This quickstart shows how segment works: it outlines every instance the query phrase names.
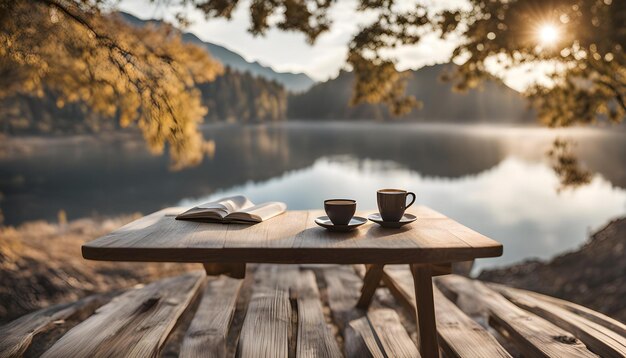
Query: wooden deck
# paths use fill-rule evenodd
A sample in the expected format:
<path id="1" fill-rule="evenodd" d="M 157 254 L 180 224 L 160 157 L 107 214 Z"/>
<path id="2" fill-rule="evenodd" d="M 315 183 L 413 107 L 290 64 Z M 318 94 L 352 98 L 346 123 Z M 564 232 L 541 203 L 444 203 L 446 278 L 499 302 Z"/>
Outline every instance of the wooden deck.
<path id="1" fill-rule="evenodd" d="M 418 357 L 413 277 L 406 266 L 386 266 L 382 276 L 383 287 L 378 289 L 368 312 L 357 308 L 365 269 L 361 266 L 317 265 L 250 265 L 244 280 L 225 277 L 207 277 L 200 271 L 165 279 L 123 292 L 90 296 L 79 301 L 51 307 L 29 314 L 0 328 L 0 358 L 26 356 L 63 357 L 329 357 Z M 626 357 L 626 326 L 604 315 L 566 301 L 500 285 L 484 283 L 455 275 L 446 275 L 435 278 L 434 293 L 439 350 L 445 357 Z"/>

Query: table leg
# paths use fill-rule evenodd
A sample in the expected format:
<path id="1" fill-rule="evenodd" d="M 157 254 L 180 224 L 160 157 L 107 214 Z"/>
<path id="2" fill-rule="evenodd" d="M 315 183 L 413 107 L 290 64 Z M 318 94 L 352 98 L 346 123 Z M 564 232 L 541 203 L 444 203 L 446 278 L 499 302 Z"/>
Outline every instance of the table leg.
<path id="1" fill-rule="evenodd" d="M 384 265 L 368 265 L 367 270 L 363 279 L 363 285 L 361 291 L 361 295 L 359 300 L 356 306 L 361 309 L 367 309 L 371 302 L 374 294 L 380 283 L 383 273 L 383 269 Z"/>
<path id="2" fill-rule="evenodd" d="M 203 263 L 204 268 L 207 275 L 211 276 L 215 276 L 223 274 L 230 277 L 239 279 L 243 279 L 245 277 L 246 267 L 246 263 Z"/>
<path id="3" fill-rule="evenodd" d="M 428 358 L 439 357 L 438 339 L 436 329 L 432 281 L 432 269 L 430 265 L 426 265 L 412 264 L 411 269 L 414 281 L 417 313 L 418 347 L 422 358 Z"/>

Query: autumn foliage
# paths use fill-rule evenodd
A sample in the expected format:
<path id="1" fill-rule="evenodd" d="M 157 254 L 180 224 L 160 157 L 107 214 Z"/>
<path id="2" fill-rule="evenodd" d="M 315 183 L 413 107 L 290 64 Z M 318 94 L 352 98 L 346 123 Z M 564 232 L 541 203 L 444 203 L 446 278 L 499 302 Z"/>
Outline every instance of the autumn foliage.
<path id="1" fill-rule="evenodd" d="M 167 26 L 139 28 L 132 27 L 116 17 L 100 14 L 98 4 L 90 6 L 72 1 L 19 1 L 1 0 L 0 24 L 0 98 L 23 95 L 42 96 L 47 92 L 55 93 L 58 107 L 77 102 L 84 103 L 92 110 L 104 116 L 117 119 L 121 126 L 139 126 L 152 152 L 162 152 L 167 144 L 174 168 L 192 165 L 202 160 L 203 154 L 211 146 L 204 142 L 197 128 L 207 110 L 201 102 L 196 84 L 213 80 L 222 70 L 221 65 L 210 58 L 207 52 L 195 46 L 183 43 L 177 30 Z"/>

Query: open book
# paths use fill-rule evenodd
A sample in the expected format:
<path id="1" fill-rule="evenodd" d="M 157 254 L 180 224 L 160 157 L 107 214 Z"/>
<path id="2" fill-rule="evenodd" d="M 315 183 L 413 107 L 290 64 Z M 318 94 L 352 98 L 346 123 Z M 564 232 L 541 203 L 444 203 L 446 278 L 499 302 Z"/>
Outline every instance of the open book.
<path id="1" fill-rule="evenodd" d="M 205 203 L 192 208 L 180 214 L 175 218 L 178 220 L 186 220 L 221 223 L 258 223 L 272 218 L 286 211 L 286 204 L 279 202 L 269 202 L 256 205 L 244 196 L 239 195 L 225 198 L 212 202 Z"/>

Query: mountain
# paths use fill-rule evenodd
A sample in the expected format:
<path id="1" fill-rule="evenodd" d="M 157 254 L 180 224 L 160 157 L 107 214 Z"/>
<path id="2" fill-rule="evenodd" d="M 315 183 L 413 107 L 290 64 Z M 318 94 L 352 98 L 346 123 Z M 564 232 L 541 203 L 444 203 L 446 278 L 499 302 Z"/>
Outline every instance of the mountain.
<path id="1" fill-rule="evenodd" d="M 183 33 L 182 37 L 184 41 L 195 44 L 208 50 L 212 56 L 224 65 L 236 70 L 243 72 L 249 72 L 254 75 L 262 77 L 266 79 L 275 81 L 281 84 L 290 91 L 297 92 L 303 92 L 310 88 L 315 82 L 309 77 L 303 73 L 278 72 L 267 66 L 264 66 L 257 62 L 248 62 L 240 55 L 224 47 L 208 42 L 203 41 L 195 35 L 191 33 Z M 143 26 L 148 23 L 160 23 L 160 20 L 143 20 L 124 12 L 119 12 L 119 15 L 126 21 L 136 26 Z"/>
<path id="2" fill-rule="evenodd" d="M 193 34 L 186 32 L 183 36 L 184 40 L 206 48 L 210 52 L 213 57 L 225 65 L 237 70 L 244 72 L 249 72 L 254 75 L 262 77 L 266 79 L 275 81 L 281 84 L 290 91 L 295 92 L 302 92 L 308 90 L 315 82 L 309 77 L 303 73 L 277 72 L 270 67 L 261 65 L 257 62 L 248 62 L 240 55 L 224 47 L 211 43 L 203 41 Z"/>
<path id="3" fill-rule="evenodd" d="M 354 106 L 349 106 L 354 78 L 352 73 L 343 71 L 334 79 L 316 85 L 303 94 L 292 94 L 289 99 L 287 114 L 288 119 L 371 119 L 375 120 L 412 119 L 465 123 L 472 122 L 522 123 L 534 121 L 535 115 L 529 108 L 524 97 L 495 78 L 484 81 L 481 87 L 464 93 L 455 92 L 451 83 L 447 83 L 440 80 L 442 74 L 453 69 L 453 64 L 426 66 L 416 71 L 409 71 L 407 93 L 422 101 L 423 107 L 401 117 L 393 117 L 384 105 L 377 104 L 361 104 Z"/>

